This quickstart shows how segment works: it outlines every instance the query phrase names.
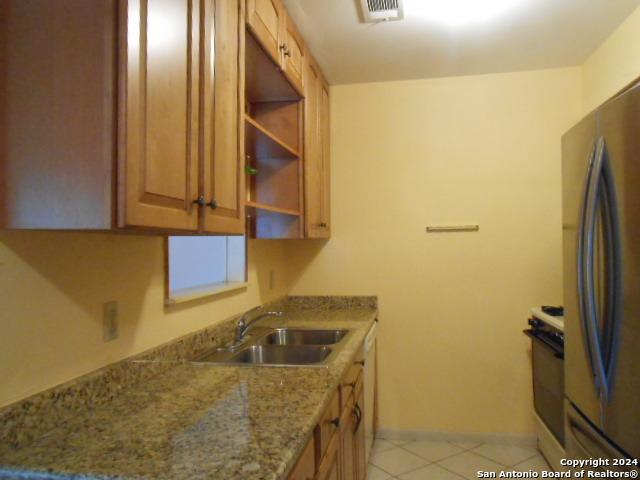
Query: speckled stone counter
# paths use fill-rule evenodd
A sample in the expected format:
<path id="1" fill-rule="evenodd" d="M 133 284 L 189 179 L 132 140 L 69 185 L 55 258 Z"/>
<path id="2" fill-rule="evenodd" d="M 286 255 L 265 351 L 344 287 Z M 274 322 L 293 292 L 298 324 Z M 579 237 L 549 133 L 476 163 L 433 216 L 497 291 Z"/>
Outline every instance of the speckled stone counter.
<path id="1" fill-rule="evenodd" d="M 110 392 L 108 399 L 92 402 L 67 401 L 69 413 L 57 404 L 52 411 L 42 399 L 32 399 L 14 407 L 18 412 L 0 411 L 0 419 L 18 419 L 25 424 L 0 442 L 0 478 L 175 479 L 201 479 L 248 480 L 285 478 L 310 437 L 334 390 L 350 365 L 377 313 L 374 298 L 291 297 L 267 307 L 283 309 L 285 317 L 265 320 L 261 326 L 295 326 L 329 328 L 349 328 L 352 332 L 340 352 L 326 368 L 306 367 L 223 366 L 188 362 L 194 353 L 227 339 L 230 325 L 217 326 L 213 337 L 210 330 L 193 334 L 117 364 L 117 370 L 128 372 L 111 380 L 125 385 L 114 386 L 91 375 L 90 380 Z M 46 415 L 49 410 L 58 415 L 59 424 L 45 419 L 43 424 L 52 426 L 43 432 L 34 413 L 26 420 L 18 413 L 34 404 L 40 406 L 37 414 Z M 73 384 L 73 390 L 83 396 L 83 382 Z M 44 396 L 50 400 L 56 397 L 55 392 Z M 28 427 L 37 433 L 29 434 Z M 67 392 L 68 386 L 58 390 Z"/>

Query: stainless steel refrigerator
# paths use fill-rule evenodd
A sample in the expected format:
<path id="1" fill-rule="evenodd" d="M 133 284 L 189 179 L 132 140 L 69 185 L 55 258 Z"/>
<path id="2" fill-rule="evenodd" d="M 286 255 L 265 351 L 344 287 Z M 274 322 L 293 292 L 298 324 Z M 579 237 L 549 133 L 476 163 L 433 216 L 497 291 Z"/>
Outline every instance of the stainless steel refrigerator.
<path id="1" fill-rule="evenodd" d="M 640 458 L 640 84 L 606 103 L 563 136 L 563 223 L 565 334 L 565 429 L 567 458 Z"/>

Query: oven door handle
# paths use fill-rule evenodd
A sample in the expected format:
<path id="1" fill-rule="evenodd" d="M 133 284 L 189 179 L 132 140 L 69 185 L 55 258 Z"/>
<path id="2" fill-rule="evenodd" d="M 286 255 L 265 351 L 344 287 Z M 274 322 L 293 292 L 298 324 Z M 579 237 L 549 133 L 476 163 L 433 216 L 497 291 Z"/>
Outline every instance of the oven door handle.
<path id="1" fill-rule="evenodd" d="M 533 340 L 539 342 L 554 352 L 554 356 L 559 359 L 564 359 L 564 349 L 542 336 L 537 334 L 534 330 L 525 330 L 522 332 Z"/>

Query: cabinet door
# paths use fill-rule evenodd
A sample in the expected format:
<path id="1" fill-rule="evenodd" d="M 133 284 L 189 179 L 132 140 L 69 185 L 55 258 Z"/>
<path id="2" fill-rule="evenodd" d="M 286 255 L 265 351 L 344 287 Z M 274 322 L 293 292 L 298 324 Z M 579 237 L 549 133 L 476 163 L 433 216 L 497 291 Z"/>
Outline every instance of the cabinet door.
<path id="1" fill-rule="evenodd" d="M 310 61 L 306 64 L 305 95 L 305 118 L 304 135 L 305 139 L 304 152 L 305 182 L 305 201 L 306 237 L 311 238 L 320 238 L 324 236 L 322 213 L 322 191 L 323 187 L 322 158 L 320 136 L 321 76 L 319 70 L 314 62 Z"/>
<path id="2" fill-rule="evenodd" d="M 315 475 L 315 443 L 313 437 L 308 443 L 292 471 L 288 476 L 288 480 L 313 480 Z"/>
<path id="3" fill-rule="evenodd" d="M 306 234 L 308 238 L 329 238 L 331 233 L 330 224 L 330 157 L 329 140 L 330 132 L 329 89 L 316 63 L 311 58 L 306 62 L 305 89 L 306 114 L 305 121 L 305 171 L 306 193 Z"/>
<path id="4" fill-rule="evenodd" d="M 111 0 L 60 0 L 50 1 L 0 0 L 0 228 L 67 229 L 109 229 L 114 226 L 113 209 L 114 196 L 112 179 L 115 174 L 116 89 L 114 84 L 117 53 L 117 4 Z"/>
<path id="5" fill-rule="evenodd" d="M 196 230 L 198 226 L 198 211 L 192 203 L 197 196 L 198 184 L 198 170 L 197 165 L 199 134 L 198 116 L 199 96 L 199 73 L 200 9 L 198 0 L 121 0 L 121 28 L 124 34 L 120 90 L 121 100 L 119 171 L 119 199 L 118 224 L 122 227 L 153 227 L 167 229 Z"/>
<path id="6" fill-rule="evenodd" d="M 205 62 L 203 70 L 204 79 L 203 126 L 203 193 L 206 204 L 203 210 L 203 230 L 208 233 L 243 234 L 245 225 L 244 216 L 244 177 L 242 173 L 244 162 L 244 131 L 242 120 L 244 86 L 242 78 L 244 37 L 243 0 L 207 0 L 205 4 L 204 21 L 205 28 L 203 45 Z"/>
<path id="7" fill-rule="evenodd" d="M 340 441 L 339 433 L 335 432 L 330 441 L 325 456 L 320 464 L 316 478 L 316 480 L 340 480 L 342 477 L 339 447 Z"/>
<path id="8" fill-rule="evenodd" d="M 326 82 L 322 82 L 321 87 L 320 110 L 320 120 L 319 120 L 320 134 L 321 168 L 320 166 L 321 184 L 320 217 L 321 237 L 329 238 L 331 234 L 330 195 L 330 104 L 329 87 Z"/>
<path id="9" fill-rule="evenodd" d="M 280 0 L 247 0 L 247 6 L 246 10 L 247 14 L 247 25 L 263 48 L 279 66 L 282 61 L 282 51 L 284 47 L 281 37 L 282 27 L 285 21 L 284 16 L 286 14 L 283 6 Z"/>
<path id="10" fill-rule="evenodd" d="M 284 30 L 282 36 L 284 44 L 283 53 L 283 69 L 285 74 L 294 87 L 302 94 L 304 91 L 304 80 L 305 50 L 303 40 L 291 18 L 285 14 Z"/>
<path id="11" fill-rule="evenodd" d="M 354 401 L 353 396 L 350 396 L 346 403 L 342 412 L 340 423 L 340 448 L 341 480 L 357 480 L 356 459 L 355 455 L 356 449 L 354 431 L 356 425 L 354 411 Z"/>
<path id="12" fill-rule="evenodd" d="M 340 416 L 341 411 L 340 408 L 339 393 L 337 389 L 331 400 L 317 426 L 315 431 L 316 449 L 316 458 L 318 465 L 322 460 L 328 454 L 333 438 L 337 436 L 339 428 Z"/>
<path id="13" fill-rule="evenodd" d="M 354 433 L 355 467 L 357 480 L 366 480 L 366 467 L 365 426 L 364 397 L 364 389 L 361 382 L 357 396 L 354 408 L 356 419 L 356 424 L 354 428 Z"/>

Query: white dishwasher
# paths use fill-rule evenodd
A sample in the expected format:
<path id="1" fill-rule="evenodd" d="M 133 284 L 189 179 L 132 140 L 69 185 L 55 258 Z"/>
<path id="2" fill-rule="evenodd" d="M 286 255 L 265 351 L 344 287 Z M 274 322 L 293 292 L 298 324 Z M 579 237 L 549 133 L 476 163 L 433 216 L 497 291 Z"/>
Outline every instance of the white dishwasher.
<path id="1" fill-rule="evenodd" d="M 365 438 L 365 458 L 368 463 L 375 436 L 376 393 L 376 336 L 377 320 L 368 332 L 364 342 L 364 394 Z"/>

